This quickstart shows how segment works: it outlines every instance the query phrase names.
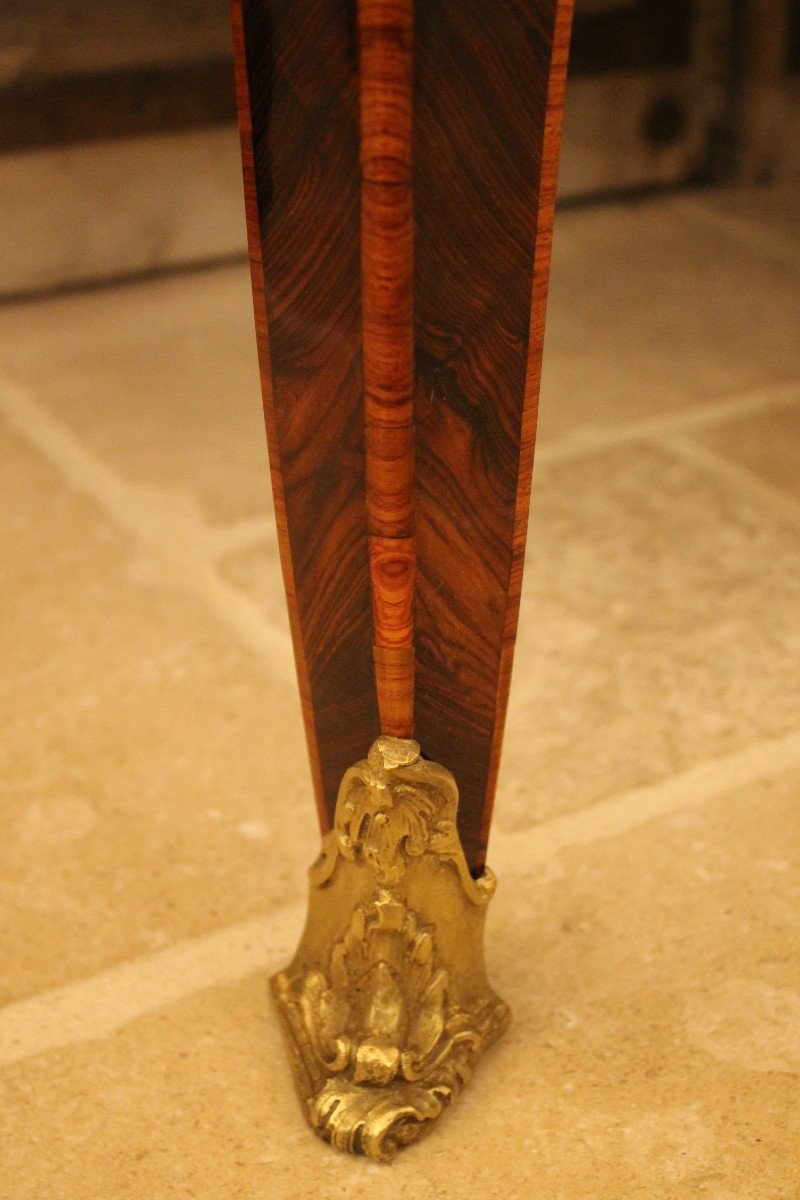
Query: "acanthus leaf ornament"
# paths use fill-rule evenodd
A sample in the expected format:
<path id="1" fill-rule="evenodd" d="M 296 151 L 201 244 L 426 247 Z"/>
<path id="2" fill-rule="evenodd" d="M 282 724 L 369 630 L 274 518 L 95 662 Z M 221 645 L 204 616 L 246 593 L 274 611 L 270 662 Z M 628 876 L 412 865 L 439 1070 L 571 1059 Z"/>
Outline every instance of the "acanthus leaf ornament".
<path id="1" fill-rule="evenodd" d="M 457 1094 L 471 1074 L 479 1054 L 508 1026 L 509 1010 L 488 985 L 483 958 L 483 929 L 487 903 L 496 886 L 490 871 L 472 880 L 456 833 L 457 787 L 448 770 L 422 759 L 416 742 L 383 736 L 374 743 L 367 758 L 346 772 L 339 792 L 334 829 L 324 838 L 322 853 L 310 872 L 311 890 L 307 925 L 293 964 L 273 980 L 273 990 L 291 1050 L 296 1082 L 313 1128 L 335 1147 L 386 1161 L 399 1147 L 417 1138 Z"/>

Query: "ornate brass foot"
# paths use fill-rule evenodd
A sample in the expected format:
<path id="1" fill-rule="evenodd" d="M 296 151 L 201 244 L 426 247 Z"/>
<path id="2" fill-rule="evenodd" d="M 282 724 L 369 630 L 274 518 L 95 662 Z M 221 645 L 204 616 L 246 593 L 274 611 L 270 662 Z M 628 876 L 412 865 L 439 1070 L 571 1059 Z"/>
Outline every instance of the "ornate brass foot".
<path id="1" fill-rule="evenodd" d="M 486 908 L 497 883 L 489 871 L 476 881 L 469 874 L 456 829 L 458 794 L 453 776 L 442 766 L 421 759 L 417 742 L 382 736 L 372 745 L 367 758 L 345 772 L 338 795 L 334 829 L 324 837 L 320 857 L 310 870 L 310 899 L 306 927 L 292 965 L 272 980 L 273 991 L 289 1045 L 295 1080 L 313 1129 L 337 1148 L 387 1161 L 431 1125 L 468 1079 L 481 1052 L 505 1030 L 511 1014 L 489 986 L 484 968 L 483 939 Z"/>

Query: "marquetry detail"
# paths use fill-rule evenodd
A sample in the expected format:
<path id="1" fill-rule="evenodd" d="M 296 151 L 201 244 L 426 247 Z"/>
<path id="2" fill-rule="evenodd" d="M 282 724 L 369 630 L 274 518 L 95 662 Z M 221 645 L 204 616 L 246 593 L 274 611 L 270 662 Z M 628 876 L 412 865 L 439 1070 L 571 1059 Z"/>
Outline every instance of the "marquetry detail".
<path id="1" fill-rule="evenodd" d="M 256 322 L 278 534 L 315 790 L 323 830 L 331 827 L 341 775 L 379 733 L 416 738 L 427 755 L 456 772 L 460 794 L 459 833 L 471 871 L 484 863 L 504 725 L 520 595 L 533 455 L 561 115 L 572 0 L 264 0 L 233 0 L 238 95 Z"/>

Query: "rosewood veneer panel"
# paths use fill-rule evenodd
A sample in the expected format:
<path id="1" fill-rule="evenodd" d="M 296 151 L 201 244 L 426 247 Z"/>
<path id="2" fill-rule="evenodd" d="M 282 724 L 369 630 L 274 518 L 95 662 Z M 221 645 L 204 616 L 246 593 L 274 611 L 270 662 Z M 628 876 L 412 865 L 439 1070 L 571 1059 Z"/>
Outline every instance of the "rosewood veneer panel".
<path id="1" fill-rule="evenodd" d="M 238 88 L 257 328 L 276 511 L 304 713 L 323 828 L 330 820 L 340 777 L 382 731 L 418 738 L 424 753 L 452 770 L 460 787 L 459 830 L 472 870 L 483 865 L 497 773 L 517 621 L 529 497 L 558 148 L 571 0 L 430 0 L 368 0 L 234 0 Z"/>
<path id="2" fill-rule="evenodd" d="M 529 498 L 558 145 L 569 26 L 569 6 L 551 0 L 423 1 L 416 8 L 414 148 L 417 478 L 416 733 L 427 755 L 452 769 L 460 789 L 460 834 L 473 869 L 483 863 L 496 779 L 518 611 Z"/>
<path id="3" fill-rule="evenodd" d="M 235 0 L 233 14 L 248 226 L 260 362 L 276 513 L 304 717 L 322 828 L 331 820 L 341 775 L 363 754 L 379 730 L 372 652 L 372 616 L 367 549 L 361 344 L 361 281 L 359 199 L 358 49 L 354 4 L 343 0 Z"/>

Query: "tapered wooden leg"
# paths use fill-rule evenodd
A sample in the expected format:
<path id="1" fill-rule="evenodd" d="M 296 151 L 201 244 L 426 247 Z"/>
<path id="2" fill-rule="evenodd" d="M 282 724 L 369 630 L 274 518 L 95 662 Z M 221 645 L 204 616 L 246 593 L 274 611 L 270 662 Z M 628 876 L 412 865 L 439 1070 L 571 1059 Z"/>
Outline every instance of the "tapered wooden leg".
<path id="1" fill-rule="evenodd" d="M 383 1158 L 427 1128 L 468 1077 L 479 1054 L 505 1027 L 509 1013 L 485 980 L 482 921 L 495 882 L 484 864 L 515 642 L 528 511 L 571 0 L 234 0 L 232 10 L 255 314 L 276 515 L 315 793 L 324 838 L 322 859 L 312 870 L 309 921 L 296 960 L 273 984 L 300 1087 L 313 1126 L 337 1146 Z"/>

